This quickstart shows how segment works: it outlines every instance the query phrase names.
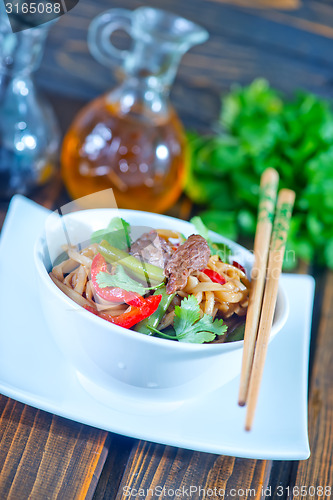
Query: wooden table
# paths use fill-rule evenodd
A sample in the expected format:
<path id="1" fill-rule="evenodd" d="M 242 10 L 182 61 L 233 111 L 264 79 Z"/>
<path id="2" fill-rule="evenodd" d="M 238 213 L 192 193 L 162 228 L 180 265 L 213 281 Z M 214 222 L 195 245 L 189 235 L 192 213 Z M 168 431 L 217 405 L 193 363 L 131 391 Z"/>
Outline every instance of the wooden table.
<path id="1" fill-rule="evenodd" d="M 333 273 L 325 269 L 300 268 L 298 272 L 310 272 L 316 278 L 316 286 L 310 360 L 309 427 L 311 456 L 306 462 L 253 460 L 202 453 L 141 441 L 103 431 L 73 422 L 0 396 L 0 498 L 18 500 L 48 498 L 66 500 L 89 498 L 111 500 L 124 498 L 123 487 L 183 489 L 185 499 L 189 486 L 224 490 L 229 494 L 225 498 L 261 498 L 261 490 L 268 487 L 266 498 L 299 498 L 298 490 L 292 487 L 332 486 L 333 395 L 332 391 L 333 305 Z M 275 0 L 270 3 L 285 10 L 250 9 L 248 0 L 238 0 L 235 4 L 246 6 L 237 8 L 222 0 L 191 1 L 191 11 L 187 2 L 159 0 L 153 4 L 173 10 L 203 24 L 213 35 L 208 43 L 195 49 L 185 57 L 174 88 L 173 99 L 185 125 L 204 128 L 218 115 L 220 91 L 234 81 L 247 82 L 256 76 L 266 76 L 279 88 L 289 91 L 301 86 L 332 98 L 333 60 L 332 54 L 333 22 L 333 8 L 326 2 L 301 2 L 297 0 Z M 38 78 L 56 109 L 62 128 L 66 130 L 72 118 L 83 102 L 111 86 L 109 70 L 101 69 L 89 56 L 85 42 L 85 32 L 90 18 L 111 5 L 105 0 L 97 2 L 81 0 L 80 5 L 60 21 L 58 31 L 54 27 Z M 35 201 L 50 208 L 62 203 L 67 196 L 59 179 L 33 195 Z M 137 7 L 141 2 L 134 0 L 115 2 L 111 6 Z M 4 201 L 0 206 L 0 224 L 4 221 L 7 205 Z M 267 0 L 257 0 L 257 6 L 267 6 Z M 199 103 L 193 116 L 193 98 Z M 303 494 L 303 498 L 330 498 L 318 495 L 310 497 Z"/>

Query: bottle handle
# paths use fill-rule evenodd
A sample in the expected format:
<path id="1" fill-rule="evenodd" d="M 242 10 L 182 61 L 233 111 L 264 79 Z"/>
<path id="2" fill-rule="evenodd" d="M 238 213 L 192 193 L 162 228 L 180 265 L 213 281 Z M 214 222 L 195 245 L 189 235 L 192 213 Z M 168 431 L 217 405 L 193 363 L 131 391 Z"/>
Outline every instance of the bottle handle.
<path id="1" fill-rule="evenodd" d="M 119 8 L 113 8 L 97 16 L 91 23 L 88 30 L 88 45 L 91 53 L 95 58 L 97 60 L 106 66 L 122 65 L 130 51 L 116 48 L 112 43 L 110 38 L 113 32 L 117 30 L 123 30 L 131 36 L 132 24 L 132 13 L 130 10 Z"/>

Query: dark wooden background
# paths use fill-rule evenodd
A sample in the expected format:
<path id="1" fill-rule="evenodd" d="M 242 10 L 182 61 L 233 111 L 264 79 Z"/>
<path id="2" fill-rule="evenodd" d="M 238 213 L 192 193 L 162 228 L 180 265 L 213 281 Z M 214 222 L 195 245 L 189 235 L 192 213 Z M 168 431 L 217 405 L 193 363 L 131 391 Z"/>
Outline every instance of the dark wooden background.
<path id="1" fill-rule="evenodd" d="M 88 26 L 93 17 L 105 10 L 114 7 L 119 7 L 131 9 L 146 5 L 167 9 L 199 23 L 209 31 L 210 39 L 205 43 L 191 49 L 183 58 L 172 92 L 172 100 L 186 126 L 199 128 L 208 127 L 217 116 L 220 106 L 220 95 L 235 82 L 246 84 L 259 76 L 267 78 L 274 86 L 288 93 L 303 88 L 326 97 L 333 97 L 333 6 L 330 1 L 286 0 L 159 0 L 144 2 L 137 0 L 80 0 L 77 6 L 59 20 L 50 33 L 43 61 L 37 77 L 39 84 L 50 93 L 69 96 L 79 104 L 96 96 L 114 85 L 116 80 L 112 69 L 103 67 L 93 59 L 89 52 L 86 40 Z M 64 125 L 68 123 L 69 117 L 62 117 Z M 74 105 L 68 112 L 75 110 Z"/>

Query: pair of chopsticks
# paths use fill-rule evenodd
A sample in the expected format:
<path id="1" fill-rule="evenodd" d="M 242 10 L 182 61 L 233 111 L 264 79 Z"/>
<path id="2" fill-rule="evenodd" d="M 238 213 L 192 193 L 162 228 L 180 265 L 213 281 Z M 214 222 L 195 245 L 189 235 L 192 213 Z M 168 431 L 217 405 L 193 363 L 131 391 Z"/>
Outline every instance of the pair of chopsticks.
<path id="1" fill-rule="evenodd" d="M 262 175 L 260 185 L 260 197 L 256 232 L 254 244 L 254 265 L 252 271 L 252 285 L 245 327 L 244 344 L 239 395 L 239 406 L 247 405 L 245 429 L 250 430 L 252 426 L 266 357 L 267 347 L 273 320 L 278 291 L 279 278 L 281 273 L 286 243 L 295 196 L 294 191 L 282 188 L 277 197 L 279 178 L 277 171 L 272 168 L 267 168 Z"/>

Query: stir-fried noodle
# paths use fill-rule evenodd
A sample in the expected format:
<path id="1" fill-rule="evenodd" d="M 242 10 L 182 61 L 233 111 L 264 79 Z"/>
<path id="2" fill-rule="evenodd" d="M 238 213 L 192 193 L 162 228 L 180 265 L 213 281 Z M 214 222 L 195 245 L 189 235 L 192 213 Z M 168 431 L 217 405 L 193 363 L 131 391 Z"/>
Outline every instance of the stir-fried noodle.
<path id="1" fill-rule="evenodd" d="M 193 271 L 188 277 L 185 288 L 177 292 L 170 306 L 159 323 L 158 328 L 162 330 L 172 325 L 175 313 L 175 306 L 180 305 L 183 298 L 193 294 L 199 303 L 202 314 L 207 314 L 211 316 L 226 319 L 234 315 L 245 316 L 247 310 L 250 286 L 250 282 L 243 270 L 231 264 L 222 262 L 217 255 L 211 255 L 208 261 L 207 268 L 218 273 L 225 280 L 224 284 L 216 283 L 202 271 Z M 98 243 L 89 245 L 80 251 L 73 247 L 68 246 L 64 248 L 68 255 L 68 259 L 53 267 L 50 276 L 59 289 L 79 305 L 92 307 L 117 317 L 131 307 L 126 303 L 110 303 L 96 296 L 90 277 L 91 264 L 98 251 Z M 158 230 L 159 236 L 165 238 L 174 238 L 178 235 L 174 231 Z"/>

